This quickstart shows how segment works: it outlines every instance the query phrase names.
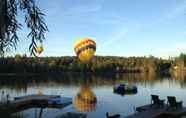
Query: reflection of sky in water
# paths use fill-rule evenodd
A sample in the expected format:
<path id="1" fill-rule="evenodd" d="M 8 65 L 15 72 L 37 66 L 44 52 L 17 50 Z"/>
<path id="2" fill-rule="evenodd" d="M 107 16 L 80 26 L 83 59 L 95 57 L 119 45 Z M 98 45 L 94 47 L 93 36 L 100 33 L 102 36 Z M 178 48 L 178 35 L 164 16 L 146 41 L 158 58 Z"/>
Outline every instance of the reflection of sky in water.
<path id="1" fill-rule="evenodd" d="M 105 117 L 105 113 L 107 112 L 118 113 L 125 116 L 134 112 L 133 108 L 137 106 L 138 106 L 150 103 L 150 95 L 153 94 L 157 94 L 161 96 L 159 97 L 166 100 L 166 96 L 172 95 L 177 97 L 178 100 L 182 100 L 184 101 L 184 105 L 186 105 L 186 98 L 185 89 L 180 83 L 182 82 L 164 78 L 166 79 L 160 79 L 156 81 L 152 82 L 146 81 L 145 80 L 141 82 L 135 82 L 138 88 L 138 93 L 134 95 L 127 95 L 121 96 L 113 93 L 113 88 L 114 82 L 110 84 L 102 84 L 91 86 L 90 85 L 91 90 L 95 93 L 96 96 L 98 101 L 97 102 L 96 109 L 92 111 L 87 112 L 88 114 L 88 118 L 103 117 Z M 67 97 L 72 97 L 74 98 L 77 94 L 79 90 L 79 84 L 75 85 L 66 85 L 63 83 L 57 82 L 53 82 L 51 79 L 51 82 L 44 82 L 46 81 L 39 83 L 32 84 L 34 83 L 28 83 L 27 86 L 26 90 L 16 90 L 12 87 L 1 87 L 0 91 L 5 90 L 7 94 L 8 93 L 9 93 L 11 97 L 24 95 L 27 94 L 31 94 L 38 93 L 38 90 L 43 92 L 45 94 L 56 94 Z M 73 105 L 71 105 L 63 109 L 44 109 L 43 116 L 44 117 L 49 118 L 60 115 L 61 114 L 69 111 L 76 112 L 80 112 L 75 109 Z M 23 112 L 27 117 L 32 117 L 34 118 L 35 115 L 39 114 L 39 109 L 30 109 Z M 126 83 L 129 80 L 125 80 Z M 129 82 L 132 83 L 132 81 Z"/>

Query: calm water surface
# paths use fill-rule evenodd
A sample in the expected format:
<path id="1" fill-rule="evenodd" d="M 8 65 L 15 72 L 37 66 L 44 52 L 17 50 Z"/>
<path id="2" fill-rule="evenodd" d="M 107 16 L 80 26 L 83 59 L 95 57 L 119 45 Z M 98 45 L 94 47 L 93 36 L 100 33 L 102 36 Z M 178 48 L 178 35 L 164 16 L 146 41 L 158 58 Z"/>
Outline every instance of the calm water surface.
<path id="1" fill-rule="evenodd" d="M 89 111 L 78 111 L 73 104 L 63 109 L 44 109 L 42 116 L 45 118 L 54 118 L 66 112 L 80 112 L 87 113 L 88 118 L 104 118 L 106 112 L 118 113 L 124 116 L 134 113 L 134 107 L 142 105 L 149 104 L 150 102 L 150 94 L 159 94 L 161 99 L 166 99 L 166 96 L 176 96 L 178 100 L 183 100 L 185 106 L 186 104 L 186 82 L 184 78 L 182 79 L 170 77 L 158 77 L 154 75 L 148 76 L 150 75 L 127 74 L 122 75 L 97 76 L 92 75 L 84 76 L 79 75 L 71 76 L 70 75 L 66 76 L 61 76 L 61 75 L 54 77 L 47 77 L 49 76 L 43 77 L 0 77 L 0 92 L 5 91 L 6 94 L 10 94 L 11 98 L 18 96 L 33 94 L 39 93 L 65 96 L 66 97 L 71 97 L 75 100 L 75 97 L 79 91 L 81 86 L 85 85 L 95 94 L 97 99 L 97 103 L 93 109 Z M 138 87 L 138 93 L 136 94 L 125 95 L 123 96 L 113 93 L 113 86 L 118 83 L 125 83 L 135 85 Z M 34 108 L 23 111 L 19 114 L 27 118 L 37 118 L 39 114 L 39 109 Z M 0 99 L 3 100 L 2 96 Z"/>

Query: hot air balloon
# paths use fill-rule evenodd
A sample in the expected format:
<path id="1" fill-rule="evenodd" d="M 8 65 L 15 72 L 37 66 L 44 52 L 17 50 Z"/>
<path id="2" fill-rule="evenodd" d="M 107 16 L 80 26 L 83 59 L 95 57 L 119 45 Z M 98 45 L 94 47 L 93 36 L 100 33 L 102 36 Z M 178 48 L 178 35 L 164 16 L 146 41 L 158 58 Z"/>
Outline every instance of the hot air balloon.
<path id="1" fill-rule="evenodd" d="M 36 48 L 36 53 L 41 54 L 42 53 L 44 49 L 43 46 L 39 46 L 37 47 Z"/>
<path id="2" fill-rule="evenodd" d="M 95 109 L 97 101 L 97 99 L 95 95 L 88 86 L 83 86 L 85 85 L 81 86 L 80 90 L 77 95 L 76 95 L 73 103 L 76 109 L 82 112 L 87 111 L 91 111 L 89 110 Z"/>
<path id="3" fill-rule="evenodd" d="M 95 41 L 91 40 L 93 39 L 87 38 L 83 38 L 79 40 L 75 43 L 74 48 L 76 54 L 80 60 L 80 61 L 85 62 L 89 61 L 93 56 L 96 50 L 96 45 Z"/>

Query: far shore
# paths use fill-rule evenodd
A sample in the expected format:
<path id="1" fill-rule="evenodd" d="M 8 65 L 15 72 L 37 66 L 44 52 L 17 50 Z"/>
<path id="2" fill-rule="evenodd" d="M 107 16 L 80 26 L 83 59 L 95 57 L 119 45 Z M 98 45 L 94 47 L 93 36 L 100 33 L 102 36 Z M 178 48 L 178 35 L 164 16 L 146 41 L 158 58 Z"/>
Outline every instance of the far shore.
<path id="1" fill-rule="evenodd" d="M 97 72 L 99 73 L 91 72 L 52 72 L 38 73 L 26 73 L 28 72 L 24 73 L 25 72 L 21 73 L 0 73 L 0 76 L 31 76 L 46 75 L 52 75 L 57 74 L 61 75 L 76 74 L 86 74 L 84 75 L 89 74 L 97 74 L 95 75 L 99 74 L 104 75 L 105 73 L 105 75 L 120 74 L 140 74 L 144 72 L 110 72 L 112 73 L 104 72 L 106 73 L 102 72 Z"/>

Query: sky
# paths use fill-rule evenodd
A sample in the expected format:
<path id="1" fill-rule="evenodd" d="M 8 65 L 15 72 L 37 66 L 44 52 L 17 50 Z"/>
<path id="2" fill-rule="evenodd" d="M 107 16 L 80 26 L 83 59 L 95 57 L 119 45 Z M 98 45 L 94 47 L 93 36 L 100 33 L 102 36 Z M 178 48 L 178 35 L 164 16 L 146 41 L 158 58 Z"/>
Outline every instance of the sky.
<path id="1" fill-rule="evenodd" d="M 176 56 L 182 52 L 186 52 L 186 0 L 36 0 L 37 4 L 46 15 L 45 18 L 46 24 L 48 25 L 49 31 L 46 35 L 46 39 L 43 44 L 44 46 L 44 51 L 40 56 L 70 56 L 75 55 L 73 47 L 75 42 L 78 38 L 88 37 L 93 39 L 97 45 L 96 55 L 111 56 L 145 56 L 152 55 L 158 57 L 166 58 L 170 56 Z M 29 42 L 26 38 L 27 30 L 23 30 L 19 32 L 21 41 L 19 46 L 17 50 L 9 55 L 18 53 L 23 54 L 29 54 L 28 48 Z M 20 20 L 24 17 L 19 16 Z"/>

